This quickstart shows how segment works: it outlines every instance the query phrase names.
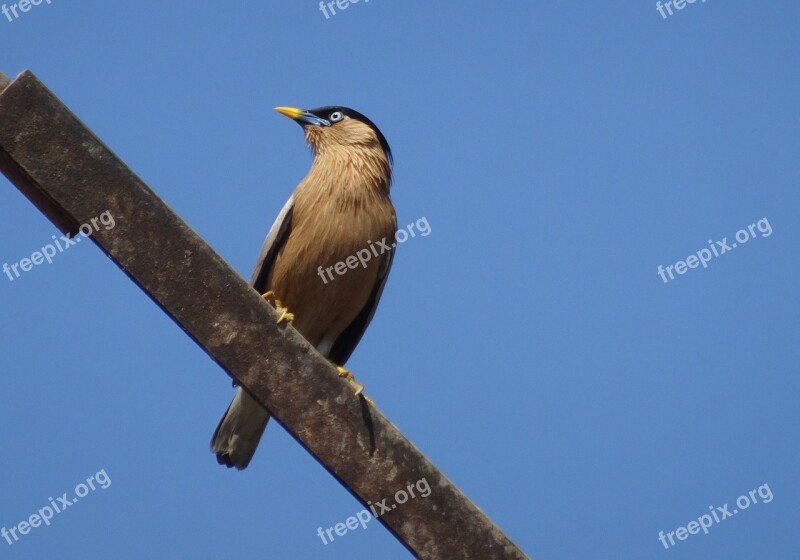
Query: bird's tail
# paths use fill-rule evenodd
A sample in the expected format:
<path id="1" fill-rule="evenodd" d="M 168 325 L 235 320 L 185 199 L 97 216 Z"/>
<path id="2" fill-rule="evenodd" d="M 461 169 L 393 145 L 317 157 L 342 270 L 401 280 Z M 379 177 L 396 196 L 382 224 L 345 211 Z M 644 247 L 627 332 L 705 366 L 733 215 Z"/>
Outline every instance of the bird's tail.
<path id="1" fill-rule="evenodd" d="M 270 416 L 267 410 L 240 387 L 215 431 L 211 441 L 211 451 L 216 454 L 219 463 L 228 467 L 235 467 L 240 470 L 246 468 L 253 456 L 266 426 Z"/>

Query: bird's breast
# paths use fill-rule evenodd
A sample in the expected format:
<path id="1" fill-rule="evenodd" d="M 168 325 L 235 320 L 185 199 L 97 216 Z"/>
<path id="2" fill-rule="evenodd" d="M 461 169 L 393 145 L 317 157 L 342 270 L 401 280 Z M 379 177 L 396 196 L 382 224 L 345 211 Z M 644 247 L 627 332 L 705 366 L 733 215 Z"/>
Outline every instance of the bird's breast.
<path id="1" fill-rule="evenodd" d="M 351 323 L 366 304 L 384 270 L 393 243 L 396 226 L 395 212 L 387 195 L 371 185 L 353 183 L 335 186 L 314 184 L 304 180 L 295 192 L 290 233 L 275 260 L 268 278 L 268 284 L 282 302 L 295 316 L 294 326 L 315 346 L 323 336 L 336 337 Z"/>

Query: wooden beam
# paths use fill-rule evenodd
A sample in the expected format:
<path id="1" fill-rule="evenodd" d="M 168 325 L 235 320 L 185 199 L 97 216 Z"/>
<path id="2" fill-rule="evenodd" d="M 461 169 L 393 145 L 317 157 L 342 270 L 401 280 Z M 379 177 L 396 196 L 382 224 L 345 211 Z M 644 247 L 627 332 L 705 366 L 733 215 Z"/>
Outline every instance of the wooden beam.
<path id="1" fill-rule="evenodd" d="M 394 501 L 395 493 L 424 478 L 433 490 L 427 498 L 411 499 L 378 518 L 416 557 L 427 559 L 519 559 L 527 557 L 374 407 L 356 396 L 351 385 L 337 375 L 336 370 L 291 327 L 277 327 L 275 311 L 217 254 L 85 126 L 28 70 L 4 88 L 0 77 L 0 169 L 61 231 L 75 233 L 79 225 L 110 211 L 116 227 L 96 230 L 91 239 L 233 379 L 270 410 L 278 422 L 363 504 Z"/>

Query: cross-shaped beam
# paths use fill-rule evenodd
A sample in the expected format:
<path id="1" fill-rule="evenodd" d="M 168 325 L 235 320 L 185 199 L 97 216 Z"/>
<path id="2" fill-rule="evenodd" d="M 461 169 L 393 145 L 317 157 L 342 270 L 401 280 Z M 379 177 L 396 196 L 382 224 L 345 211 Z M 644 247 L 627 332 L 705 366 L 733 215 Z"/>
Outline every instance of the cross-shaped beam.
<path id="1" fill-rule="evenodd" d="M 91 238 L 149 297 L 169 315 L 211 358 L 273 414 L 274 418 L 363 504 L 376 503 L 425 478 L 433 490 L 427 498 L 411 500 L 377 517 L 416 557 L 427 559 L 519 559 L 528 558 L 371 404 L 357 397 L 351 385 L 339 377 L 334 367 L 292 328 L 277 326 L 275 310 L 53 95 L 29 70 L 10 82 L 0 73 L 0 171 L 64 233 L 76 234 L 79 226 L 109 210 L 115 221 L 114 229 L 98 229 Z"/>

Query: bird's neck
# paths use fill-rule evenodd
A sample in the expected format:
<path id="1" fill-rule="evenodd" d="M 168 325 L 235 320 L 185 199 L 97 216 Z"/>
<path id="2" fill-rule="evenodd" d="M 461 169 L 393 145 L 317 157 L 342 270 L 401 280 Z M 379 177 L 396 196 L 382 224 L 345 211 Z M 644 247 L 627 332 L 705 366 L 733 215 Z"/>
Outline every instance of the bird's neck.
<path id="1" fill-rule="evenodd" d="M 350 191 L 363 194 L 368 193 L 379 196 L 388 196 L 391 184 L 391 166 L 383 151 L 365 147 L 354 147 L 346 151 L 333 149 L 323 149 L 316 152 L 314 160 L 306 180 L 314 184 L 323 185 L 342 194 Z"/>

